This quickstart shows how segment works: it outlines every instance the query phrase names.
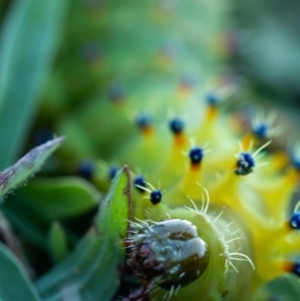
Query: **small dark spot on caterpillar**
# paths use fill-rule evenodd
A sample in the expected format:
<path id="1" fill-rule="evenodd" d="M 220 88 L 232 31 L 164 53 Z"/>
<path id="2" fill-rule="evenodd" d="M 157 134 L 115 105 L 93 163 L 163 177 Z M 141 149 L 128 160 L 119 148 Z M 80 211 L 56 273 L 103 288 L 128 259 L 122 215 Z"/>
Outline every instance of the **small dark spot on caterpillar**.
<path id="1" fill-rule="evenodd" d="M 93 175 L 95 171 L 95 166 L 93 162 L 89 161 L 84 161 L 80 163 L 77 170 L 78 175 L 85 179 L 90 180 Z"/>
<path id="2" fill-rule="evenodd" d="M 135 187 L 140 193 L 144 193 L 146 191 L 140 187 L 142 187 L 146 188 L 146 183 L 144 178 L 142 177 L 144 176 L 139 175 L 134 179 L 133 183 Z"/>
<path id="3" fill-rule="evenodd" d="M 246 175 L 252 172 L 255 165 L 255 162 L 253 156 L 249 153 L 245 152 L 241 152 L 243 153 L 240 153 L 236 165 L 235 173 L 238 175 Z"/>
<path id="4" fill-rule="evenodd" d="M 150 127 L 151 125 L 152 119 L 150 115 L 145 113 L 143 113 L 139 114 L 136 118 L 136 124 L 140 129 L 144 129 Z"/>
<path id="5" fill-rule="evenodd" d="M 300 228 L 300 213 L 298 212 L 294 212 L 296 213 L 293 213 L 289 221 L 289 224 L 291 228 L 299 230 Z"/>
<path id="6" fill-rule="evenodd" d="M 122 102 L 125 98 L 125 90 L 123 86 L 119 84 L 115 83 L 111 85 L 110 85 L 108 89 L 108 96 L 111 101 L 116 102 Z"/>
<path id="7" fill-rule="evenodd" d="M 295 262 L 292 267 L 292 268 L 291 272 L 297 276 L 298 277 L 300 277 L 300 262 Z"/>
<path id="8" fill-rule="evenodd" d="M 181 119 L 177 118 L 175 118 L 170 121 L 169 126 L 173 134 L 174 133 L 176 135 L 181 133 L 183 131 L 184 127 L 184 123 Z"/>
<path id="9" fill-rule="evenodd" d="M 150 200 L 153 205 L 155 205 L 161 202 L 162 196 L 162 192 L 159 190 L 153 190 L 150 194 Z"/>
<path id="10" fill-rule="evenodd" d="M 264 139 L 269 137 L 269 129 L 270 129 L 268 124 L 263 122 L 256 124 L 252 126 L 252 130 L 255 135 L 259 138 Z"/>
<path id="11" fill-rule="evenodd" d="M 110 180 L 113 180 L 115 177 L 119 169 L 118 167 L 114 166 L 110 166 L 108 173 L 108 176 Z"/>
<path id="12" fill-rule="evenodd" d="M 296 148 L 290 152 L 290 159 L 291 163 L 295 169 L 299 172 L 300 172 L 300 155 L 299 155 L 300 153 L 298 149 L 298 148 L 294 147 Z"/>
<path id="13" fill-rule="evenodd" d="M 206 94 L 206 103 L 210 106 L 217 106 L 219 104 L 220 100 L 218 96 L 217 97 L 216 93 L 211 92 L 211 93 Z"/>
<path id="14" fill-rule="evenodd" d="M 190 151 L 189 153 L 189 157 L 191 161 L 191 164 L 194 165 L 199 165 L 197 164 L 201 163 L 202 159 L 204 155 L 204 150 L 201 148 L 197 147 L 193 147 Z"/>

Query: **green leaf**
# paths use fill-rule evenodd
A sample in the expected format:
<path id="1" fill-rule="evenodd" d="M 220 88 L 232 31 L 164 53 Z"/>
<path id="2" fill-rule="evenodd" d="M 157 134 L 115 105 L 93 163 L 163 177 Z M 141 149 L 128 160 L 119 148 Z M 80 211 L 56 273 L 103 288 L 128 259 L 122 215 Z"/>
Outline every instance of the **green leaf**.
<path id="1" fill-rule="evenodd" d="M 130 197 L 130 186 L 128 182 L 129 175 L 127 167 L 125 167 L 120 171 L 118 172 L 112 183 L 110 190 L 106 199 L 102 204 L 96 222 L 99 231 L 109 231 L 111 237 L 114 239 L 121 237 L 125 238 L 128 228 L 128 218 L 131 213 L 129 210 L 128 201 L 131 202 Z"/>
<path id="2" fill-rule="evenodd" d="M 13 4 L 5 21 L 0 44 L 0 131 L 1 143 L 0 155 L 1 159 L 0 164 L 1 169 L 13 163 L 17 156 L 26 138 L 26 135 L 34 119 L 38 104 L 38 97 L 51 65 L 58 45 L 59 38 L 61 34 L 62 23 L 66 15 L 68 0 L 49 0 L 45 1 L 35 0 L 16 0 Z"/>
<path id="3" fill-rule="evenodd" d="M 100 212 L 96 220 L 97 227 L 92 228 L 77 246 L 70 256 L 53 270 L 37 282 L 37 288 L 43 299 L 47 301 L 60 301 L 63 294 L 71 299 L 85 301 L 95 300 L 108 301 L 115 295 L 120 283 L 120 271 L 123 267 L 125 262 L 125 249 L 121 239 L 126 236 L 130 211 L 130 182 L 128 169 L 125 167 L 117 173 L 110 191 L 107 197 L 100 208 Z"/>
<path id="4" fill-rule="evenodd" d="M 27 275 L 24 269 L 18 261 L 10 251 L 0 242 L 0 267 L 1 265 L 0 274 L 0 301 L 39 301 L 40 299 L 35 289 Z"/>
<path id="5" fill-rule="evenodd" d="M 9 198 L 9 201 L 5 202 L 2 207 L 5 213 L 14 227 L 28 239 L 43 248 L 47 247 L 44 236 L 48 235 L 49 229 L 51 224 L 56 221 L 74 217 L 83 214 L 97 206 L 100 199 L 100 195 L 97 189 L 91 184 L 85 180 L 77 177 L 60 177 L 58 178 L 39 178 L 31 180 L 26 186 L 19 189 Z"/>
<path id="6" fill-rule="evenodd" d="M 53 221 L 73 217 L 84 213 L 98 205 L 100 198 L 100 194 L 95 187 L 83 179 L 76 177 L 59 177 L 54 179 L 41 178 L 32 180 L 28 185 L 16 193 L 22 197 L 22 198 L 39 212 L 47 217 L 47 219 Z"/>
<path id="7" fill-rule="evenodd" d="M 55 222 L 54 222 L 50 230 L 49 237 L 49 245 L 52 257 L 54 263 L 58 263 L 62 261 L 67 255 L 68 253 L 67 238 L 65 233 L 63 229 L 60 224 L 61 223 Z"/>
<path id="8" fill-rule="evenodd" d="M 62 142 L 64 138 L 60 137 L 47 142 L 35 148 L 28 153 L 23 157 L 15 164 L 0 174 L 0 198 L 16 187 L 22 183 L 39 170 L 41 166 L 45 161 L 59 146 Z"/>

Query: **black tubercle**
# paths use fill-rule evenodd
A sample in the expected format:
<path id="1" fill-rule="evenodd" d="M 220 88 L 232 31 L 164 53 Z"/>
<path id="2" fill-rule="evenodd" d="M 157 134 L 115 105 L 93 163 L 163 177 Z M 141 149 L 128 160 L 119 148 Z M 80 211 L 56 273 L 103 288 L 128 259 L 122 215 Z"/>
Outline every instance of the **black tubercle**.
<path id="1" fill-rule="evenodd" d="M 140 113 L 136 118 L 136 124 L 140 129 L 144 129 L 149 127 L 150 125 L 151 127 L 152 120 L 151 116 L 148 114 L 144 113 Z"/>
<path id="2" fill-rule="evenodd" d="M 293 213 L 289 221 L 289 226 L 290 224 L 291 228 L 299 230 L 300 228 L 300 213 L 298 212 L 294 212 L 296 213 Z"/>
<path id="3" fill-rule="evenodd" d="M 113 165 L 109 167 L 108 174 L 109 179 L 112 180 L 114 179 L 119 169 L 119 167 Z"/>
<path id="4" fill-rule="evenodd" d="M 295 150 L 290 151 L 290 159 L 291 163 L 295 169 L 299 172 L 300 172 L 300 157 L 299 152 L 295 147 Z"/>
<path id="5" fill-rule="evenodd" d="M 90 180 L 93 175 L 95 171 L 95 164 L 93 162 L 89 161 L 84 161 L 80 163 L 77 169 L 77 171 L 78 175 L 85 179 Z"/>
<path id="6" fill-rule="evenodd" d="M 253 125 L 252 128 L 253 133 L 259 138 L 264 139 L 269 138 L 269 135 L 270 127 L 267 123 L 263 122 L 260 122 L 260 123 Z"/>
<path id="7" fill-rule="evenodd" d="M 150 200 L 153 205 L 155 205 L 161 202 L 162 196 L 162 192 L 159 190 L 153 190 L 150 195 Z"/>
<path id="8" fill-rule="evenodd" d="M 292 268 L 291 272 L 297 276 L 298 277 L 300 277 L 300 262 L 295 262 Z"/>
<path id="9" fill-rule="evenodd" d="M 172 119 L 169 123 L 170 130 L 176 135 L 182 133 L 182 132 L 184 128 L 184 122 L 179 118 L 176 118 Z"/>
<path id="10" fill-rule="evenodd" d="M 146 188 L 146 183 L 144 177 L 140 175 L 139 175 L 134 179 L 133 183 L 135 187 L 140 193 L 144 193 L 146 191 L 140 187 L 142 187 Z"/>
<path id="11" fill-rule="evenodd" d="M 250 153 L 244 152 L 243 152 L 239 154 L 239 156 L 236 165 L 235 173 L 238 175 L 246 175 L 252 172 L 255 165 L 255 162 L 253 157 Z"/>
<path id="12" fill-rule="evenodd" d="M 218 96 L 217 97 L 216 93 L 211 92 L 207 94 L 206 95 L 206 103 L 210 106 L 217 106 L 219 104 L 220 100 Z"/>
<path id="13" fill-rule="evenodd" d="M 190 151 L 189 153 L 189 157 L 191 161 L 191 164 L 194 165 L 201 163 L 202 160 L 204 155 L 204 150 L 201 148 L 197 147 L 193 147 Z"/>

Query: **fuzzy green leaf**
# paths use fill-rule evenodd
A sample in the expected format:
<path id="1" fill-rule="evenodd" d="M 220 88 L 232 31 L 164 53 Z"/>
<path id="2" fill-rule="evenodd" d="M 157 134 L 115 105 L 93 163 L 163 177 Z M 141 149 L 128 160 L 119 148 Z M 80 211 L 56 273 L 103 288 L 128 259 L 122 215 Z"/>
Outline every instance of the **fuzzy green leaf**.
<path id="1" fill-rule="evenodd" d="M 14 256 L 4 245 L 0 243 L 0 267 L 1 265 L 0 274 L 0 301 L 39 301 L 40 299 L 36 291 L 26 273 L 24 269 L 18 261 Z"/>
<path id="2" fill-rule="evenodd" d="M 41 166 L 45 161 L 59 146 L 62 142 L 64 138 L 60 137 L 52 140 L 35 148 L 28 153 L 17 162 L 17 163 L 10 167 L 0 174 L 0 198 L 1 198 L 10 191 L 18 186 L 39 170 Z"/>

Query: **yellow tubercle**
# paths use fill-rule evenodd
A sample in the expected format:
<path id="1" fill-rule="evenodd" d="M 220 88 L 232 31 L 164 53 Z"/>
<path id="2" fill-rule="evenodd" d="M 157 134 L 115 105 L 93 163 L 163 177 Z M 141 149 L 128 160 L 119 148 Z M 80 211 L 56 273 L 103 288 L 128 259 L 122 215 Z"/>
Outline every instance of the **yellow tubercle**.
<path id="1" fill-rule="evenodd" d="M 217 117 L 218 113 L 218 109 L 216 105 L 209 105 L 207 109 L 205 118 L 205 122 L 208 122 L 209 123 L 214 121 Z"/>
<path id="2" fill-rule="evenodd" d="M 173 184 L 177 182 L 182 176 L 182 170 L 184 170 L 185 164 L 185 157 L 184 153 L 188 147 L 188 139 L 184 133 L 174 135 L 171 150 L 170 148 L 166 157 L 166 161 L 162 163 L 159 167 L 152 172 L 150 176 L 150 180 L 157 180 L 162 183 L 164 187 L 168 187 Z"/>
<path id="3" fill-rule="evenodd" d="M 264 206 L 266 211 L 265 215 L 272 217 L 274 222 L 279 223 L 286 219 L 285 213 L 287 212 L 290 199 L 295 189 L 297 181 L 295 181 L 297 178 L 293 171 L 292 171 L 283 176 L 277 176 L 270 180 L 270 177 L 266 181 L 264 177 L 255 179 L 255 183 L 249 183 L 250 187 L 254 189 L 261 199 L 261 202 Z"/>

